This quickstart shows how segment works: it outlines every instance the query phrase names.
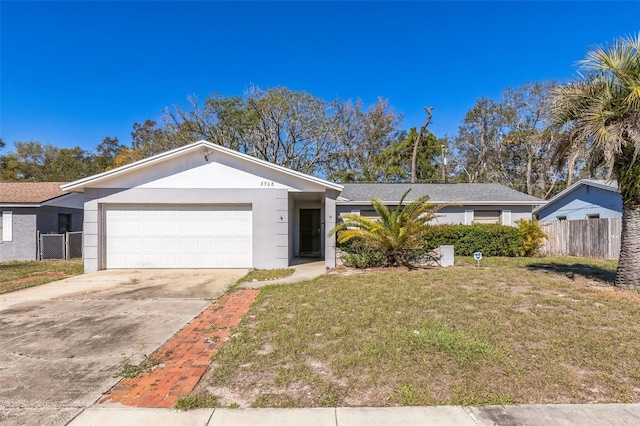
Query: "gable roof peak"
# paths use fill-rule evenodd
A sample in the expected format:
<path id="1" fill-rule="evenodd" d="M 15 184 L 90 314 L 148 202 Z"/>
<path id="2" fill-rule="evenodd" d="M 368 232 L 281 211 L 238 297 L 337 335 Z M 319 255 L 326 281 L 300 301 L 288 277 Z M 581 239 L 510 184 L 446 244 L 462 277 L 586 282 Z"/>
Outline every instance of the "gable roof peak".
<path id="1" fill-rule="evenodd" d="M 83 191 L 86 186 L 96 183 L 109 178 L 125 174 L 132 171 L 145 168 L 162 161 L 168 160 L 172 158 L 180 156 L 198 149 L 203 149 L 203 154 L 205 157 L 211 152 L 216 151 L 256 164 L 321 185 L 338 191 L 342 189 L 342 185 L 309 175 L 278 165 L 269 162 L 235 150 L 215 144 L 205 140 L 200 140 L 190 144 L 184 145 L 171 150 L 124 165 L 120 167 L 91 176 L 63 185 L 62 189 L 66 191 Z"/>

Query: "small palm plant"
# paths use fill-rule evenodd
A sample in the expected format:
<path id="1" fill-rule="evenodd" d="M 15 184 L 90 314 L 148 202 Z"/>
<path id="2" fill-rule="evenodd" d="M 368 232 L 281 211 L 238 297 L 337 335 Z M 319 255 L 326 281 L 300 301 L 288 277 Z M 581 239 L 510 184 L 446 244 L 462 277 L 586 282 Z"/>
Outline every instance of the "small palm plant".
<path id="1" fill-rule="evenodd" d="M 376 220 L 351 213 L 345 213 L 340 216 L 344 220 L 330 231 L 330 236 L 336 234 L 338 244 L 344 244 L 354 240 L 358 240 L 372 249 L 383 253 L 386 259 L 386 266 L 398 266 L 408 264 L 412 255 L 425 248 L 425 235 L 429 227 L 428 222 L 434 218 L 436 213 L 441 207 L 428 203 L 428 197 L 423 195 L 406 205 L 402 205 L 411 188 L 402 195 L 397 209 L 391 210 L 377 198 L 372 199 L 372 206 L 381 218 Z"/>

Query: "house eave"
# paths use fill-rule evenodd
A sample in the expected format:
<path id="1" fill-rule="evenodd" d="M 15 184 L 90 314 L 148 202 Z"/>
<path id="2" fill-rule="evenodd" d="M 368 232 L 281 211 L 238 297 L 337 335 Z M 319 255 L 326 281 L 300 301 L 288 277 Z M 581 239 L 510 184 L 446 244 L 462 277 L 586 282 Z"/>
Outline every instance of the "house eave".
<path id="1" fill-rule="evenodd" d="M 42 206 L 44 204 L 40 203 L 0 203 L 0 208 L 37 208 Z"/>

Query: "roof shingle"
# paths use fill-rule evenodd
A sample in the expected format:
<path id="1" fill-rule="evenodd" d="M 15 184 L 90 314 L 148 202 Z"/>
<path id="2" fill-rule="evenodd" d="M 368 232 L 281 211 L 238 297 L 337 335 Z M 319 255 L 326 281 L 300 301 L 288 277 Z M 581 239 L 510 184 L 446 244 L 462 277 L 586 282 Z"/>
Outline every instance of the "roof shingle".
<path id="1" fill-rule="evenodd" d="M 435 184 L 385 183 L 344 183 L 344 188 L 340 196 L 350 202 L 369 202 L 373 197 L 378 198 L 385 202 L 395 202 L 399 201 L 403 193 L 410 188 L 412 189 L 405 200 L 409 202 L 422 195 L 427 195 L 432 203 L 456 203 L 501 202 L 531 204 L 545 204 L 544 200 L 531 196 L 496 183 L 468 183 L 446 184 Z"/>
<path id="2" fill-rule="evenodd" d="M 0 203 L 41 203 L 51 199 L 56 198 L 67 193 L 61 190 L 60 186 L 64 182 L 0 182 Z"/>

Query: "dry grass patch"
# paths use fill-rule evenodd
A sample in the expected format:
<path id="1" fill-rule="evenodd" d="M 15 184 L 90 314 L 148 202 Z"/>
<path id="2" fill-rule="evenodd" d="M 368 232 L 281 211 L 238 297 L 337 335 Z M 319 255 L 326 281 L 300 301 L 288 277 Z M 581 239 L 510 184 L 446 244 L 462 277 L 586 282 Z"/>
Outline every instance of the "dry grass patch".
<path id="1" fill-rule="evenodd" d="M 74 259 L 72 260 L 55 260 L 4 262 L 0 263 L 0 294 L 18 290 L 43 284 L 76 275 L 82 274 L 84 270 L 82 259 Z"/>
<path id="2" fill-rule="evenodd" d="M 330 274 L 310 282 L 265 287 L 231 339 L 215 357 L 213 367 L 199 386 L 198 392 L 210 392 L 223 405 L 236 402 L 242 406 L 271 407 L 375 406 L 462 404 L 640 402 L 640 340 L 637 332 L 640 321 L 640 302 L 637 291 L 612 289 L 600 279 L 611 277 L 616 263 L 571 258 L 535 259 L 486 259 L 478 270 L 471 259 L 464 260 L 455 268 L 418 271 L 395 270 L 351 275 Z"/>
<path id="3" fill-rule="evenodd" d="M 294 269 L 288 268 L 283 268 L 281 269 L 254 269 L 250 271 L 243 277 L 238 280 L 237 284 L 256 281 L 265 281 L 278 279 L 287 277 L 293 274 Z"/>

